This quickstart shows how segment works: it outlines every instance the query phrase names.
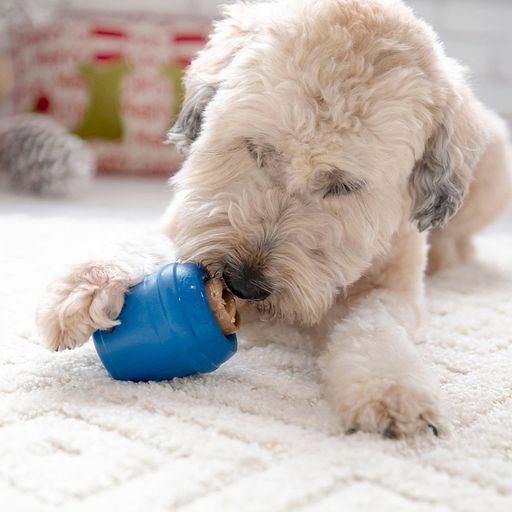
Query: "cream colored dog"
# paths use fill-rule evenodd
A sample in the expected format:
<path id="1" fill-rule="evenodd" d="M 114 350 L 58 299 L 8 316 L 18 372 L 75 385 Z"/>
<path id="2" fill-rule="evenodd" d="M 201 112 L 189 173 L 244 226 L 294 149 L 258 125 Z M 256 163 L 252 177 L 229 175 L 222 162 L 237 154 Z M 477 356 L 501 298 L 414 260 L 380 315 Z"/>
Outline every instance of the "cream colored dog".
<path id="1" fill-rule="evenodd" d="M 475 99 L 457 62 L 447 57 L 432 30 L 398 0 L 282 0 L 267 3 L 234 5 L 225 9 L 225 19 L 217 24 L 209 43 L 187 70 L 185 106 L 169 137 L 188 158 L 173 180 L 175 196 L 165 216 L 165 232 L 174 243 L 174 252 L 130 254 L 117 261 L 85 263 L 53 286 L 40 313 L 40 326 L 50 349 L 72 348 L 85 342 L 95 329 L 114 326 L 126 289 L 163 262 L 174 258 L 201 263 L 212 275 L 220 275 L 241 301 L 246 336 L 255 321 L 266 320 L 276 338 L 289 325 L 302 326 L 300 331 L 323 347 L 319 361 L 327 395 L 349 431 L 360 429 L 393 437 L 430 429 L 435 435 L 443 423 L 435 380 L 414 350 L 413 335 L 421 316 L 427 248 L 427 230 L 431 230 L 430 267 L 433 271 L 468 257 L 472 234 L 493 220 L 508 207 L 512 188 L 508 169 L 505 125 Z"/>

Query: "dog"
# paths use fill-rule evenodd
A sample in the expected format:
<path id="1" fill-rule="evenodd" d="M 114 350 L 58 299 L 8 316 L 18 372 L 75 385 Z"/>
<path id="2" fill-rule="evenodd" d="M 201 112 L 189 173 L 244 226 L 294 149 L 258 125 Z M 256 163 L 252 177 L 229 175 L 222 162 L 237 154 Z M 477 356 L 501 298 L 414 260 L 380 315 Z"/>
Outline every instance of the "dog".
<path id="1" fill-rule="evenodd" d="M 348 433 L 358 430 L 394 437 L 441 432 L 448 422 L 439 397 L 439 387 L 427 364 L 416 354 L 413 339 L 423 313 L 425 269 L 431 273 L 471 257 L 471 236 L 506 211 L 512 199 L 511 161 L 505 124 L 473 96 L 463 68 L 446 54 L 432 29 L 399 0 L 277 0 L 252 4 L 241 3 L 226 7 L 208 42 L 189 67 L 184 78 L 186 93 L 183 108 L 168 137 L 186 157 L 180 171 L 172 178 L 173 199 L 164 215 L 163 231 L 172 242 L 173 251 L 144 248 L 115 261 L 88 261 L 51 286 L 37 319 L 48 346 L 55 351 L 84 344 L 94 330 L 114 327 L 127 289 L 172 258 L 200 263 L 211 276 L 221 276 L 240 304 L 243 325 L 242 336 L 268 325 L 274 332 L 294 325 L 317 344 L 325 393 Z"/>

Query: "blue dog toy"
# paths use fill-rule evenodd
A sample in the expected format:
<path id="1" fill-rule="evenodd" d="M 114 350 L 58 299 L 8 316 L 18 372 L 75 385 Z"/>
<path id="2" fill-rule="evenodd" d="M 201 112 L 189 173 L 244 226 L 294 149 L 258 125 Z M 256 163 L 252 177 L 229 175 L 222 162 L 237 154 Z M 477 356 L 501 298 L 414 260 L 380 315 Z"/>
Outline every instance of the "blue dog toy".
<path id="1" fill-rule="evenodd" d="M 164 380 L 200 373 L 212 372 L 235 353 L 237 348 L 236 334 L 224 335 L 212 312 L 205 290 L 205 274 L 198 265 L 173 263 L 164 266 L 156 273 L 148 276 L 140 283 L 129 290 L 125 297 L 125 304 L 118 318 L 121 323 L 112 329 L 95 331 L 93 338 L 99 357 L 110 374 L 114 379 L 137 381 Z"/>

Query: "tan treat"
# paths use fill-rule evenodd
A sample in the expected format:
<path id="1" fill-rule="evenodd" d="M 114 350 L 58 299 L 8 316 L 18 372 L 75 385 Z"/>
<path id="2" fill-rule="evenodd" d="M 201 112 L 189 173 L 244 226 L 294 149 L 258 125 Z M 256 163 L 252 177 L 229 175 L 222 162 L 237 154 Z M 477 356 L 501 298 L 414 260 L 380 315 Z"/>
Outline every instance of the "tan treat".
<path id="1" fill-rule="evenodd" d="M 221 329 L 226 336 L 234 333 L 238 330 L 240 318 L 236 308 L 235 298 L 223 285 L 221 279 L 212 279 L 206 282 L 205 287 L 207 297 L 214 316 Z"/>

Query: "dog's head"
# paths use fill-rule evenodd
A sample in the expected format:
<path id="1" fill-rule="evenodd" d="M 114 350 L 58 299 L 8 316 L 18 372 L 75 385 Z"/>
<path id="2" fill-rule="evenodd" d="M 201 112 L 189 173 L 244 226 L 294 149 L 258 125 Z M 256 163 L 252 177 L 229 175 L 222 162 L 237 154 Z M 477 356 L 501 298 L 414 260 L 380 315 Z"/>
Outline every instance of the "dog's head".
<path id="1" fill-rule="evenodd" d="M 254 301 L 264 314 L 312 324 L 321 318 L 341 290 L 361 277 L 372 261 L 387 250 L 395 233 L 410 220 L 422 230 L 443 225 L 458 209 L 467 190 L 470 170 L 478 158 L 484 137 L 478 123 L 477 104 L 464 85 L 457 65 L 446 58 L 431 31 L 400 4 L 386 1 L 324 0 L 296 2 L 291 10 L 285 1 L 259 6 L 233 6 L 187 74 L 187 95 L 181 115 L 169 136 L 188 157 L 173 181 L 176 194 L 169 211 L 168 234 L 174 239 L 180 259 L 200 262 L 213 274 L 220 274 L 237 296 Z"/>

